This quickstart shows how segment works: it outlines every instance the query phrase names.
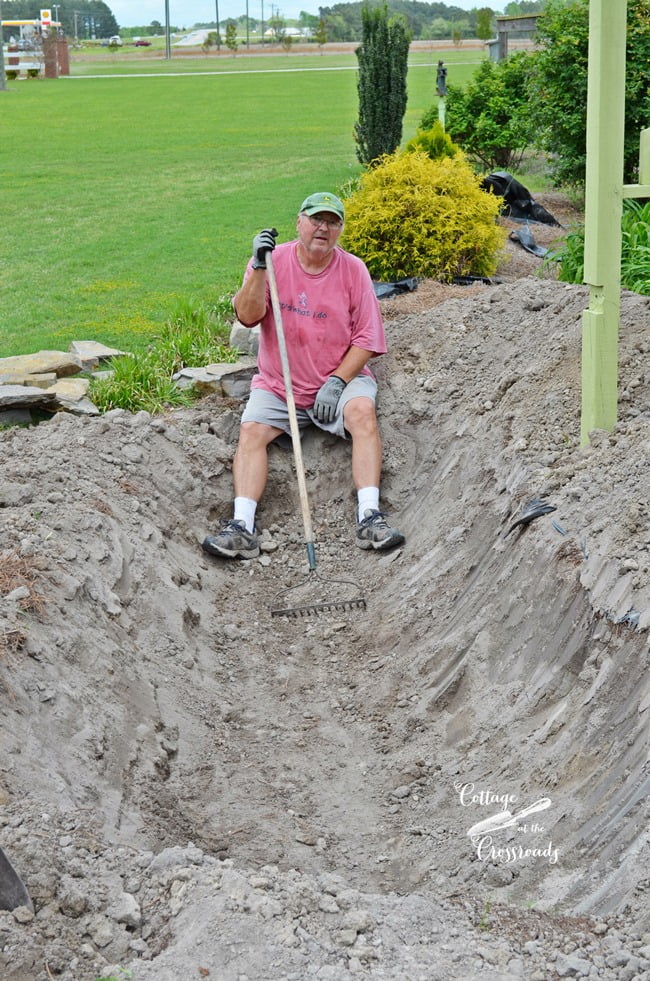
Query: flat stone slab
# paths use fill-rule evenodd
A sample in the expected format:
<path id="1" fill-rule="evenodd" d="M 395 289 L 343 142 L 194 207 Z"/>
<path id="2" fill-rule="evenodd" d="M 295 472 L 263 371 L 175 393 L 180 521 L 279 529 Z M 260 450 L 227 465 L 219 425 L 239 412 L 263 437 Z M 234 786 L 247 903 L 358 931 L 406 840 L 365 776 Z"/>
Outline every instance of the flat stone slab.
<path id="1" fill-rule="evenodd" d="M 70 352 L 80 359 L 83 366 L 83 370 L 93 370 L 101 363 L 115 357 L 128 356 L 126 352 L 112 348 L 95 341 L 89 340 L 76 340 L 71 343 L 69 348 Z"/>
<path id="2" fill-rule="evenodd" d="M 204 370 L 211 375 L 221 377 L 226 377 L 227 375 L 240 373 L 243 371 L 251 370 L 256 371 L 257 365 L 255 358 L 240 358 L 237 362 L 233 363 L 226 362 L 222 363 L 213 363 L 206 366 Z"/>
<path id="3" fill-rule="evenodd" d="M 65 378 L 57 381 L 49 390 L 55 392 L 57 397 L 61 401 L 79 401 L 87 395 L 90 383 L 88 379 L 84 378 Z"/>
<path id="4" fill-rule="evenodd" d="M 77 416 L 97 416 L 101 414 L 96 405 L 87 397 L 81 398 L 67 399 L 64 397 L 59 397 L 58 404 L 62 409 Z"/>
<path id="5" fill-rule="evenodd" d="M 7 410 L 0 409 L 0 427 L 7 426 L 31 425 L 32 421 L 32 417 L 29 409 L 16 408 L 6 409 Z"/>
<path id="6" fill-rule="evenodd" d="M 67 411 L 72 412 L 76 415 L 97 415 L 101 413 L 87 396 L 90 382 L 87 378 L 69 378 L 59 380 L 50 390 L 56 394 L 56 405 Z"/>
<path id="7" fill-rule="evenodd" d="M 0 385 L 0 409 L 19 407 L 23 408 L 39 406 L 50 407 L 56 402 L 57 396 L 53 390 L 21 385 Z"/>
<path id="8" fill-rule="evenodd" d="M 55 383 L 57 379 L 57 375 L 51 371 L 50 373 L 36 374 L 4 373 L 0 375 L 0 385 L 24 385 L 36 387 L 46 388 Z"/>
<path id="9" fill-rule="evenodd" d="M 179 388 L 187 388 L 194 387 L 200 391 L 211 392 L 235 398 L 245 398 L 250 390 L 250 382 L 257 369 L 256 359 L 251 358 L 244 358 L 235 363 L 216 363 L 200 368 L 187 367 L 176 373 L 173 378 Z"/>
<path id="10" fill-rule="evenodd" d="M 10 374 L 29 375 L 35 374 L 54 373 L 58 378 L 77 374 L 82 370 L 81 360 L 76 356 L 68 352 L 52 351 L 41 351 L 37 353 L 0 359 L 0 375 Z"/>

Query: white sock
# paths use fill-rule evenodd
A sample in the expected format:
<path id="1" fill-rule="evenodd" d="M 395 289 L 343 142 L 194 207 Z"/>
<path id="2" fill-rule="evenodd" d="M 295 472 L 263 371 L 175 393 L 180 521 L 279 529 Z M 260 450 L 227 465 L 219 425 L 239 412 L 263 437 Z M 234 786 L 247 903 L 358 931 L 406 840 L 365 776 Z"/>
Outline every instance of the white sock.
<path id="1" fill-rule="evenodd" d="M 379 487 L 368 486 L 368 487 L 360 488 L 357 493 L 358 501 L 358 520 L 361 521 L 365 516 L 365 509 L 379 510 Z"/>
<path id="2" fill-rule="evenodd" d="M 247 531 L 252 533 L 254 531 L 257 503 L 255 500 L 244 497 L 235 497 L 234 502 L 234 520 L 239 520 L 243 521 L 246 527 Z"/>

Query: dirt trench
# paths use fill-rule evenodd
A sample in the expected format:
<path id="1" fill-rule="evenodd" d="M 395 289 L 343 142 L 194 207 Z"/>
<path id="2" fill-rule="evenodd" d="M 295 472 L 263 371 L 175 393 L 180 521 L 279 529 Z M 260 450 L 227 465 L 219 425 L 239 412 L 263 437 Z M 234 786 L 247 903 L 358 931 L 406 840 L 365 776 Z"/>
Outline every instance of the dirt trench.
<path id="1" fill-rule="evenodd" d="M 272 617 L 277 595 L 307 575 L 290 453 L 272 450 L 269 487 L 258 517 L 275 549 L 258 562 L 225 564 L 205 556 L 197 546 L 211 521 L 230 512 L 230 463 L 238 428 L 238 406 L 215 398 L 162 419 L 116 412 L 102 419 L 76 420 L 63 415 L 37 429 L 0 432 L 5 471 L 0 512 L 4 556 L 18 555 L 36 570 L 43 611 L 26 614 L 7 590 L 2 600 L 3 631 L 24 630 L 20 649 L 5 649 L 1 665 L 4 839 L 28 886 L 37 893 L 43 855 L 57 849 L 38 817 L 45 811 L 87 819 L 98 847 L 118 856 L 138 848 L 155 854 L 187 842 L 240 868 L 276 867 L 316 875 L 334 871 L 352 887 L 386 895 L 494 896 L 520 910 L 529 906 L 576 915 L 621 914 L 647 930 L 648 672 L 648 557 L 646 432 L 650 410 L 645 362 L 648 301 L 626 296 L 622 332 L 622 419 L 616 434 L 581 450 L 575 436 L 581 288 L 527 281 L 457 295 L 434 309 L 389 320 L 391 353 L 379 367 L 385 450 L 384 504 L 408 538 L 405 547 L 389 555 L 362 553 L 353 546 L 354 512 L 347 445 L 317 433 L 306 436 L 304 454 L 316 535 L 319 577 L 308 582 L 309 595 L 326 599 L 364 592 L 367 608 L 311 618 Z M 469 838 L 469 828 L 506 810 L 516 817 L 508 829 Z M 510 530 L 528 501 L 540 496 L 556 510 Z"/>

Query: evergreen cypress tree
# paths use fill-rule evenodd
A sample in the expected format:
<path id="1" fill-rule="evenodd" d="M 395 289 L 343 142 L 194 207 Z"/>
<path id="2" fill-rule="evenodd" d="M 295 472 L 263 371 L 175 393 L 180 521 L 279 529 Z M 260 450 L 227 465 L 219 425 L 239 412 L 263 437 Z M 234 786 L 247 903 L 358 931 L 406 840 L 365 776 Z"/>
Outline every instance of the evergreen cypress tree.
<path id="1" fill-rule="evenodd" d="M 358 160 L 366 166 L 383 154 L 394 153 L 401 141 L 403 119 L 407 103 L 407 88 L 406 83 L 408 54 L 411 37 L 404 19 L 400 17 L 389 19 L 387 5 L 371 7 L 366 0 L 362 9 L 362 43 L 356 50 L 359 67 L 357 86 L 359 101 L 359 117 L 354 128 Z"/>

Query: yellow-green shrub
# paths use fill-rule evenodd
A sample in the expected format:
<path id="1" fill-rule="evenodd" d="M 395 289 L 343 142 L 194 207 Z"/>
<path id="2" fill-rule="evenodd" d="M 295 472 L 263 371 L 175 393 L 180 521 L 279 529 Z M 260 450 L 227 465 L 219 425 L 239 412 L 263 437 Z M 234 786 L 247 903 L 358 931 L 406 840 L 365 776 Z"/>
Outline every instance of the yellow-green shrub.
<path id="1" fill-rule="evenodd" d="M 413 152 L 418 149 L 424 151 L 431 159 L 438 159 L 442 157 L 453 157 L 461 152 L 460 147 L 453 142 L 440 121 L 435 121 L 431 127 L 427 129 L 418 128 L 414 137 L 404 147 L 405 152 Z"/>
<path id="2" fill-rule="evenodd" d="M 449 281 L 458 276 L 489 276 L 495 271 L 499 252 L 507 233 L 496 223 L 501 203 L 498 197 L 481 189 L 480 182 L 462 154 L 434 160 L 420 150 L 407 153 L 397 153 L 380 158 L 379 163 L 362 175 L 359 189 L 345 201 L 346 219 L 341 245 L 364 260 L 375 280 L 392 281 L 411 276 L 426 277 Z"/>

